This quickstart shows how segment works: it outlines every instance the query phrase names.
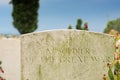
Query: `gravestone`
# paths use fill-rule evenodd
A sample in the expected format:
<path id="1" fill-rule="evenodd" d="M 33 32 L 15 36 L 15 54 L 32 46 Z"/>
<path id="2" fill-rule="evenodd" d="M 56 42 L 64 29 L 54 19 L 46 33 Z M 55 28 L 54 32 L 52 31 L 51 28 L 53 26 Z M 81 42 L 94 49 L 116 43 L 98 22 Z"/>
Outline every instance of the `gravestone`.
<path id="1" fill-rule="evenodd" d="M 108 69 L 106 65 L 108 62 L 112 62 L 113 58 L 114 46 L 114 40 L 113 36 L 105 34 L 92 32 L 76 30 L 54 30 L 52 31 L 46 31 L 38 33 L 34 33 L 26 34 L 21 36 L 21 79 L 24 80 L 97 80 L 102 80 L 103 74 L 107 74 Z"/>
<path id="2" fill-rule="evenodd" d="M 20 60 L 20 51 L 21 53 L 20 48 L 20 39 L 18 38 L 8 38 L 4 36 L 2 38 L 0 35 L 0 61 L 2 61 L 2 64 L 0 66 L 3 68 L 4 72 L 5 73 L 1 73 L 1 70 L 0 72 L 0 76 L 6 79 L 7 80 L 21 80 L 21 75 L 20 77 L 21 72 L 21 68 L 20 65 L 21 67 Z"/>

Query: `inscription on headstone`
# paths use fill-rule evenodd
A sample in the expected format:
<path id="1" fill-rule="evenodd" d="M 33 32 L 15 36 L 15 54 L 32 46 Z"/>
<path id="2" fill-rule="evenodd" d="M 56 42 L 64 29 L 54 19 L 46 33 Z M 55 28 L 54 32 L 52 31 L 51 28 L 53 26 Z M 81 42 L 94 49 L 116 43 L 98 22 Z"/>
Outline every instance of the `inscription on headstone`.
<path id="1" fill-rule="evenodd" d="M 114 51 L 114 40 L 113 36 L 108 35 L 104 34 L 97 33 L 84 31 L 74 30 L 58 30 L 54 31 L 50 31 L 37 33 L 28 34 L 21 36 L 21 50 L 22 50 L 21 54 L 22 62 L 21 60 L 22 66 L 22 80 L 94 80 L 99 79 L 97 80 L 102 80 L 102 78 L 103 74 L 107 73 L 107 67 L 106 65 L 107 63 L 112 61 L 113 60 L 113 56 L 112 54 Z"/>

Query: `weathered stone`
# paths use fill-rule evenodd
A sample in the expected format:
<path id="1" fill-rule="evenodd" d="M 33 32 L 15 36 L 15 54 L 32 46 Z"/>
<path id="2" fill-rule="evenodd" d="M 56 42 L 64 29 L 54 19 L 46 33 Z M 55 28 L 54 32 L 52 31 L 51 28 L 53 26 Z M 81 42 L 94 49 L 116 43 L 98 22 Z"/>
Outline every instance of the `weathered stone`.
<path id="1" fill-rule="evenodd" d="M 21 75 L 20 77 L 21 72 L 21 68 L 20 65 L 21 67 L 20 62 L 20 51 L 21 53 L 20 48 L 20 39 L 18 38 L 7 38 L 3 36 L 4 37 L 0 38 L 0 61 L 2 61 L 1 67 L 3 68 L 4 72 L 5 73 L 1 73 L 0 71 L 0 76 L 1 76 L 7 80 L 21 80 Z"/>
<path id="2" fill-rule="evenodd" d="M 76 30 L 54 30 L 56 31 L 51 31 L 36 33 L 29 34 L 23 35 L 21 37 L 21 56 L 22 60 L 21 61 L 22 65 L 21 70 L 22 68 L 21 77 L 22 75 L 22 80 L 97 80 L 102 80 L 102 78 L 103 74 L 107 74 L 107 71 L 108 69 L 106 65 L 107 63 L 112 61 L 113 60 L 114 44 L 114 40 L 113 36 L 108 35 L 104 34 L 91 32 Z"/>

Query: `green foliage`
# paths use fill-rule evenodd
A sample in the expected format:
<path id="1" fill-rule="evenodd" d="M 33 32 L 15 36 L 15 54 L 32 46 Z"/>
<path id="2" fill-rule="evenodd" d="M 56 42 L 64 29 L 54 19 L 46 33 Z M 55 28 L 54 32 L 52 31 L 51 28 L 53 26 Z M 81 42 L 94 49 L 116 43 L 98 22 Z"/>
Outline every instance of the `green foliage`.
<path id="1" fill-rule="evenodd" d="M 114 61 L 110 64 L 108 63 L 107 65 L 109 68 L 108 72 L 109 80 L 115 80 L 120 80 L 120 44 L 119 40 L 120 40 L 119 34 L 116 34 L 115 37 L 115 48 L 114 57 Z M 108 80 L 107 78 L 105 79 L 103 75 L 103 79 L 106 80 Z"/>
<path id="2" fill-rule="evenodd" d="M 81 30 L 88 30 L 88 23 L 86 22 L 84 23 L 84 27 L 82 27 L 82 19 L 79 19 L 77 20 L 76 29 Z"/>
<path id="3" fill-rule="evenodd" d="M 82 24 L 82 19 L 79 19 L 77 20 L 76 29 L 81 30 L 82 30 L 82 26 L 81 28 Z"/>
<path id="4" fill-rule="evenodd" d="M 108 75 L 110 80 L 120 80 L 120 63 L 117 61 L 115 61 L 113 65 L 113 67 L 109 66 Z M 114 68 L 113 70 L 112 72 L 112 68 Z"/>
<path id="5" fill-rule="evenodd" d="M 84 27 L 82 27 L 82 19 L 77 19 L 76 29 L 79 30 L 89 30 L 88 27 L 88 22 L 86 22 L 84 23 Z M 72 26 L 70 25 L 69 24 L 68 29 L 72 29 Z"/>
<path id="6" fill-rule="evenodd" d="M 109 21 L 107 24 L 107 26 L 104 30 L 104 33 L 109 33 L 111 29 L 113 29 L 119 32 L 120 32 L 120 18 L 117 18 L 119 19 Z"/>
<path id="7" fill-rule="evenodd" d="M 37 26 L 38 20 L 37 21 L 38 16 L 38 12 L 37 12 L 39 8 L 39 0 L 11 0 L 10 4 L 11 2 L 13 6 L 13 10 L 12 15 L 14 21 L 13 22 L 14 27 L 22 34 L 28 33 L 32 32 L 37 29 L 38 25 Z"/>
<path id="8" fill-rule="evenodd" d="M 109 66 L 108 75 L 110 80 L 114 80 L 114 76 L 111 68 Z"/>
<path id="9" fill-rule="evenodd" d="M 72 29 L 72 25 L 70 25 L 69 24 L 68 29 Z"/>
<path id="10" fill-rule="evenodd" d="M 117 75 L 119 72 L 120 67 L 120 63 L 119 62 L 116 62 L 115 66 L 114 64 L 114 73 Z"/>
<path id="11" fill-rule="evenodd" d="M 88 30 L 88 23 L 86 22 L 85 21 L 83 30 Z"/>

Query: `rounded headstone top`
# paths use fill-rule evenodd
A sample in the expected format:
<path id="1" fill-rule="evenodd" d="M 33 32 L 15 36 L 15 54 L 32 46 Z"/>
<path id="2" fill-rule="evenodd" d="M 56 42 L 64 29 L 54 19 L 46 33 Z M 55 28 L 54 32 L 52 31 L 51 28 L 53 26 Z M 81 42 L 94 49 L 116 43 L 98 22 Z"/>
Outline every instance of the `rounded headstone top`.
<path id="1" fill-rule="evenodd" d="M 87 33 L 101 35 L 109 36 L 114 37 L 112 35 L 104 33 L 98 32 L 89 31 L 83 30 L 69 29 L 55 29 L 51 30 L 47 30 L 36 32 L 29 33 L 21 35 L 20 37 L 25 36 L 33 35 L 37 34 L 46 33 L 57 33 L 55 34 L 59 33 L 70 32 L 70 33 L 73 32 L 81 32 L 79 33 L 83 32 L 81 33 Z"/>

